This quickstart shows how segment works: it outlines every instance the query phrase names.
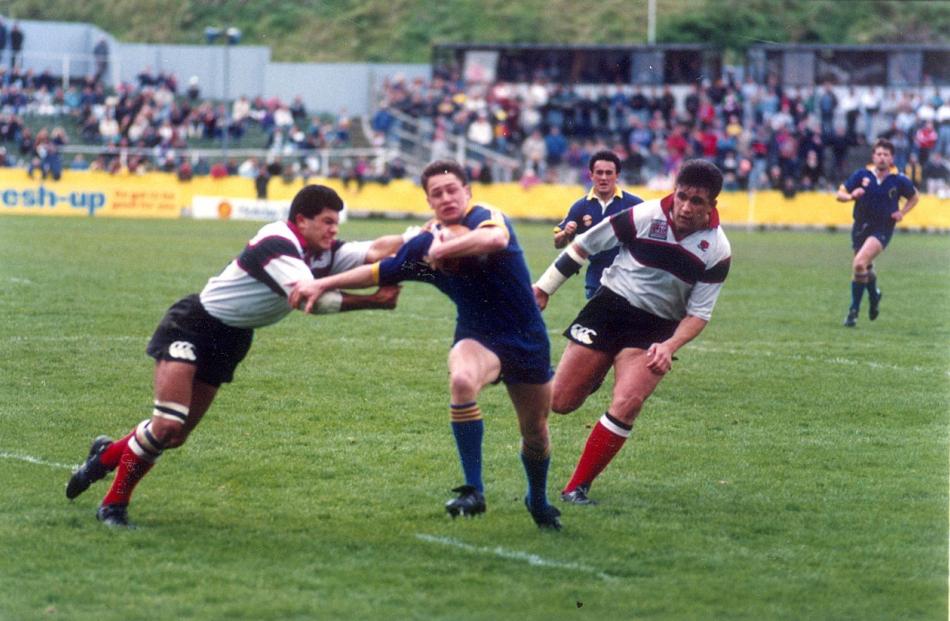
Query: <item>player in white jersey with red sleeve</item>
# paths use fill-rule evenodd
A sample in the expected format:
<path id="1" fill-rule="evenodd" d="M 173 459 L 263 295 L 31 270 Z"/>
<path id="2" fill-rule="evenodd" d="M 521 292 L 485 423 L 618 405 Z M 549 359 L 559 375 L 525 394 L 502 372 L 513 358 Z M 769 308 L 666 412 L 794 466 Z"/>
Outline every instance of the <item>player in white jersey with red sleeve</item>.
<path id="1" fill-rule="evenodd" d="M 398 235 L 382 237 L 372 242 L 346 243 L 336 240 L 342 201 L 330 187 L 309 184 L 294 197 L 287 220 L 264 225 L 220 275 L 210 278 L 200 294 L 187 295 L 170 307 L 156 329 L 145 351 L 156 360 L 154 377 L 155 395 L 153 413 L 119 441 L 100 435 L 93 442 L 85 462 L 68 481 L 65 495 L 72 500 L 114 469 L 117 473 L 97 512 L 98 519 L 109 526 L 128 526 L 127 509 L 135 485 L 144 477 L 164 450 L 181 446 L 209 408 L 221 384 L 232 381 L 235 370 L 250 349 L 254 330 L 277 322 L 291 312 L 288 296 L 295 283 L 347 270 L 364 263 L 373 263 L 397 251 L 404 240 Z M 330 313 L 360 309 L 394 309 L 398 295 L 398 287 L 382 287 L 370 296 L 328 291 L 317 302 L 313 313 Z"/>
<path id="2" fill-rule="evenodd" d="M 591 504 L 588 494 L 592 483 L 623 446 L 644 403 L 671 367 L 675 352 L 702 332 L 709 320 L 731 263 L 731 247 L 719 224 L 716 202 L 722 187 L 722 174 L 714 164 L 699 159 L 685 162 L 676 178 L 674 193 L 662 199 L 645 202 L 609 218 L 574 240 L 533 286 L 538 306 L 545 308 L 550 297 L 567 278 L 577 273 L 588 256 L 619 246 L 619 255 L 601 277 L 601 286 L 564 334 L 570 340 L 555 373 L 552 409 L 559 413 L 570 413 L 582 405 L 589 394 L 597 389 L 612 365 L 615 370 L 615 384 L 610 406 L 591 432 L 571 479 L 562 490 L 562 500 L 579 504 Z"/>

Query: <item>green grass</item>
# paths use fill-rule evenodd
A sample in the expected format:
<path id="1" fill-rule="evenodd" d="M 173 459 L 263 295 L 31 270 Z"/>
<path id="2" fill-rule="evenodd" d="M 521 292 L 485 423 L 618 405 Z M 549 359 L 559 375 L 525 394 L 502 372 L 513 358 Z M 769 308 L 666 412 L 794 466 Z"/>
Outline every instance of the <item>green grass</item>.
<path id="1" fill-rule="evenodd" d="M 563 532 L 536 530 L 520 502 L 524 487 L 515 417 L 502 388 L 489 388 L 479 400 L 486 415 L 485 459 L 489 512 L 479 519 L 450 521 L 441 506 L 461 477 L 448 424 L 445 360 L 455 311 L 431 286 L 408 284 L 397 310 L 312 318 L 297 314 L 258 333 L 250 354 L 185 448 L 167 453 L 137 491 L 131 514 L 139 529 L 116 533 L 95 522 L 94 511 L 107 486 L 101 482 L 71 504 L 62 494 L 70 465 L 81 460 L 93 435 L 122 435 L 150 412 L 152 363 L 142 350 L 166 307 L 225 266 L 259 224 L 12 217 L 0 218 L 0 619 L 632 619 L 946 619 L 948 607 L 948 405 L 950 401 L 950 240 L 943 236 L 899 234 L 877 265 L 885 296 L 879 321 L 841 328 L 848 301 L 849 241 L 845 233 L 731 232 L 735 263 L 709 328 L 682 352 L 676 367 L 647 404 L 629 443 L 593 488 L 598 507 L 563 507 Z M 588 433 L 609 400 L 609 385 L 571 416 L 553 416 L 551 494 L 568 478 Z M 581 281 L 575 277 L 553 300 L 546 314 L 556 363 L 565 344 L 559 333 L 582 305 Z M 520 223 L 517 229 L 536 276 L 553 257 L 548 225 Z M 402 229 L 398 221 L 355 221 L 344 225 L 344 238 L 365 238 Z"/>

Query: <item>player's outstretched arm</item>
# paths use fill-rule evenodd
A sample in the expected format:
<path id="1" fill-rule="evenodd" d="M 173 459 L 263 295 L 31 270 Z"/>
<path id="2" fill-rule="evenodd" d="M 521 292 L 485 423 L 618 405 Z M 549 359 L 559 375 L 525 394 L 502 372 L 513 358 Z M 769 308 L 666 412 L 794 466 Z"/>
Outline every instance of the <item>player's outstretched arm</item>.
<path id="1" fill-rule="evenodd" d="M 376 275 L 374 265 L 363 265 L 347 271 L 324 278 L 304 281 L 299 281 L 294 284 L 288 299 L 292 308 L 300 309 L 307 313 L 311 313 L 315 305 L 325 292 L 336 289 L 362 288 L 371 286 L 376 284 Z"/>
<path id="2" fill-rule="evenodd" d="M 396 308 L 398 297 L 402 288 L 395 285 L 381 287 L 372 294 L 365 295 L 361 295 L 342 292 L 342 296 L 340 312 L 359 310 L 372 310 L 376 309 L 385 310 L 391 310 Z"/>
<path id="3" fill-rule="evenodd" d="M 535 299 L 542 311 L 547 304 L 548 298 L 569 278 L 579 272 L 589 255 L 587 251 L 576 241 L 569 245 L 547 269 L 532 287 L 535 294 Z"/>
<path id="4" fill-rule="evenodd" d="M 400 248 L 406 239 L 406 235 L 387 235 L 378 238 L 371 243 L 364 262 L 368 264 L 374 263 L 395 254 Z"/>

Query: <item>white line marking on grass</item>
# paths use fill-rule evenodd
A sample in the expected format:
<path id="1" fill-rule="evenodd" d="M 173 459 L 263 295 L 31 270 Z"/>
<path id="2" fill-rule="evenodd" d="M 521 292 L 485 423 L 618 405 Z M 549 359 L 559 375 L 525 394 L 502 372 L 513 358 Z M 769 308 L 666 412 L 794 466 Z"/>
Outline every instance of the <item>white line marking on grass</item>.
<path id="1" fill-rule="evenodd" d="M 883 363 L 872 360 L 857 360 L 838 356 L 832 357 L 822 357 L 803 354 L 785 353 L 765 350 L 739 349 L 698 344 L 689 347 L 691 349 L 707 353 L 742 355 L 750 357 L 763 357 L 828 364 L 847 366 L 866 366 L 873 369 L 878 369 L 919 373 L 928 373 L 941 372 L 941 369 L 933 367 L 924 367 L 916 365 L 907 367 L 888 363 Z M 950 370 L 942 370 L 944 375 L 950 376 Z"/>
<path id="2" fill-rule="evenodd" d="M 549 567 L 572 570 L 592 574 L 604 580 L 613 580 L 617 578 L 591 567 L 576 563 L 567 563 L 545 559 L 535 554 L 518 551 L 508 550 L 499 546 L 493 547 L 487 547 L 471 545 L 451 538 L 417 533 L 416 538 L 422 541 L 457 548 L 472 553 L 493 555 L 505 559 L 523 561 L 533 566 Z"/>
<path id="3" fill-rule="evenodd" d="M 9 282 L 16 284 L 24 284 L 31 285 L 35 283 L 29 279 L 25 278 L 13 277 L 9 277 Z"/>
<path id="4" fill-rule="evenodd" d="M 12 459 L 27 462 L 33 464 L 72 470 L 76 466 L 53 462 L 49 462 L 41 459 L 26 455 L 20 455 L 4 451 L 0 451 L 0 458 L 5 459 Z"/>

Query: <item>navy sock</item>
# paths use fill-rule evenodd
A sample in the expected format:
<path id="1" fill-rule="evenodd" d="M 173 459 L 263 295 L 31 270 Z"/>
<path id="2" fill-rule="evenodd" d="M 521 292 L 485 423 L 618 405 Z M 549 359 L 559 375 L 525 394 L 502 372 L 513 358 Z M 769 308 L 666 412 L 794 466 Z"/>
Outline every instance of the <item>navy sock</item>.
<path id="1" fill-rule="evenodd" d="M 453 420 L 451 424 L 466 484 L 476 488 L 480 493 L 484 491 L 482 476 L 482 443 L 484 432 L 484 424 L 481 418 L 459 422 Z"/>
<path id="2" fill-rule="evenodd" d="M 550 461 L 550 452 L 538 453 L 526 448 L 523 444 L 521 458 L 525 471 L 528 483 L 528 492 L 526 500 L 529 507 L 532 511 L 539 511 L 547 506 L 546 485 Z"/>
<path id="3" fill-rule="evenodd" d="M 856 311 L 859 310 L 863 295 L 866 287 L 866 283 L 861 283 L 856 281 L 852 281 L 851 286 L 851 297 L 852 295 L 851 309 Z"/>
<path id="4" fill-rule="evenodd" d="M 876 282 L 876 277 L 871 276 L 866 284 L 866 287 L 868 292 L 869 298 L 873 303 L 877 302 L 879 297 L 879 293 Z"/>

